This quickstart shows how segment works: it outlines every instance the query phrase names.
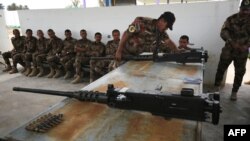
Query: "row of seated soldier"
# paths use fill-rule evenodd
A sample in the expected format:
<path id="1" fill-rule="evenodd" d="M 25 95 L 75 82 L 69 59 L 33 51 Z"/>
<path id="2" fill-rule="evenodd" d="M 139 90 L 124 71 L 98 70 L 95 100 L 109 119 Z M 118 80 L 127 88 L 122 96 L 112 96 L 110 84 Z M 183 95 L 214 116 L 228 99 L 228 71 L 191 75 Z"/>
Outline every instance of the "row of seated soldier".
<path id="1" fill-rule="evenodd" d="M 40 77 L 54 78 L 58 78 L 64 75 L 64 79 L 69 79 L 73 77 L 72 84 L 80 83 L 84 76 L 88 76 L 84 69 L 85 67 L 88 68 L 90 75 L 90 82 L 95 80 L 116 68 L 115 61 L 109 60 L 99 60 L 91 61 L 89 57 L 114 57 L 120 41 L 120 31 L 116 29 L 112 30 L 112 34 L 113 40 L 108 41 L 106 45 L 102 42 L 102 34 L 98 32 L 95 35 L 95 41 L 92 41 L 87 38 L 87 31 L 83 29 L 80 32 L 81 39 L 78 40 L 72 37 L 72 33 L 69 29 L 65 30 L 65 39 L 63 40 L 57 37 L 54 31 L 50 28 L 47 32 L 49 39 L 45 38 L 42 30 L 37 30 L 37 38 L 33 36 L 33 32 L 30 28 L 26 30 L 26 36 L 21 36 L 19 29 L 14 29 L 13 32 L 14 37 L 11 38 L 11 40 L 13 47 L 12 51 L 4 52 L 2 55 L 7 66 L 2 72 L 8 72 L 11 74 L 18 73 L 17 65 L 18 63 L 24 68 L 20 71 L 26 76 L 33 77 L 35 76 Z M 188 36 L 182 35 L 179 41 L 179 49 L 191 49 L 187 47 L 189 40 Z M 163 45 L 160 45 L 160 52 L 167 52 L 169 51 L 167 47 Z M 49 67 L 49 73 L 46 73 L 46 67 Z M 12 59 L 14 65 L 11 65 L 10 58 Z"/>

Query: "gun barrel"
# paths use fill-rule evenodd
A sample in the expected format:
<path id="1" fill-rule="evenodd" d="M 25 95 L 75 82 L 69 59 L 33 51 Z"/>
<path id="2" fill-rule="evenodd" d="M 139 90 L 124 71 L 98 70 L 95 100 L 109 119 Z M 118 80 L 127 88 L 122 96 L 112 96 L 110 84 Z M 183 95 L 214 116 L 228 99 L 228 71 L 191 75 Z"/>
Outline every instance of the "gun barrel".
<path id="1" fill-rule="evenodd" d="M 27 88 L 15 87 L 14 86 L 13 91 L 18 91 L 29 92 L 43 94 L 49 95 L 64 96 L 72 98 L 74 97 L 73 92 L 65 92 L 61 91 L 49 90 L 37 89 Z"/>
<path id="2" fill-rule="evenodd" d="M 129 61 L 129 60 L 140 61 L 148 61 L 153 60 L 153 56 L 151 55 L 140 55 L 136 56 L 122 56 L 122 60 Z M 91 57 L 91 60 L 113 60 L 116 58 L 112 57 Z"/>
<path id="3" fill-rule="evenodd" d="M 71 98 L 74 98 L 83 101 L 89 101 L 101 103 L 107 103 L 107 101 L 108 97 L 107 97 L 106 93 L 90 91 L 57 91 L 53 90 L 35 89 L 29 88 L 13 87 L 13 91 L 19 91 L 35 93 L 48 95 L 63 96 Z"/>

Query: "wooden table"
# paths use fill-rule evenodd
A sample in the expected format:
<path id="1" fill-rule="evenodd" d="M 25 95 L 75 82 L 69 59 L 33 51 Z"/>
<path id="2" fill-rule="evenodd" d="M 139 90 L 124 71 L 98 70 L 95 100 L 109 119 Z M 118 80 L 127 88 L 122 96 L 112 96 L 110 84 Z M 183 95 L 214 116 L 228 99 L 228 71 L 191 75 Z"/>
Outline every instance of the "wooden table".
<path id="1" fill-rule="evenodd" d="M 67 98 L 62 101 L 38 116 L 48 113 L 60 113 L 64 114 L 64 121 L 60 124 L 50 130 L 46 133 L 38 133 L 27 131 L 24 128 L 27 123 L 10 133 L 6 138 L 27 141 L 69 141 L 73 140 L 80 141 L 189 141 L 200 140 L 201 128 L 200 129 L 201 123 L 199 122 L 179 119 L 166 119 L 162 117 L 152 115 L 146 112 L 133 111 L 110 108 L 106 105 L 95 103 L 83 102 L 73 99 Z M 154 90 L 159 85 L 163 86 L 162 91 L 172 93 L 180 93 L 181 88 L 193 88 L 196 95 L 202 94 L 202 83 L 198 84 L 187 84 L 183 82 L 183 78 L 198 78 L 203 80 L 203 64 L 186 64 L 186 65 L 167 62 L 160 62 L 144 61 L 138 62 L 134 61 L 130 61 L 99 79 L 85 87 L 81 90 L 97 90 L 105 93 L 108 84 L 114 84 L 115 87 L 127 87 L 136 90 Z"/>

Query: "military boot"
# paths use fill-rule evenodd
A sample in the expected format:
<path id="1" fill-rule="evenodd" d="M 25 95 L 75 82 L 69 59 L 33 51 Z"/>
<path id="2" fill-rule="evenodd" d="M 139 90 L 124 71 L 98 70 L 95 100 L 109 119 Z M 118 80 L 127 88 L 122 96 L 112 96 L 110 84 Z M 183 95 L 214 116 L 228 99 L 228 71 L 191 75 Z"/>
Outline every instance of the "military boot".
<path id="1" fill-rule="evenodd" d="M 35 66 L 32 70 L 32 72 L 27 76 L 32 77 L 33 77 L 37 75 L 39 72 L 38 68 L 36 67 Z"/>
<path id="2" fill-rule="evenodd" d="M 17 68 L 13 67 L 9 73 L 10 74 L 18 73 L 18 72 Z"/>
<path id="3" fill-rule="evenodd" d="M 75 84 L 80 83 L 81 79 L 81 76 L 80 75 L 76 75 L 75 79 L 72 81 L 70 82 L 73 84 Z"/>
<path id="4" fill-rule="evenodd" d="M 21 70 L 21 73 L 25 74 L 24 73 L 26 72 L 27 68 L 25 67 Z"/>
<path id="5" fill-rule="evenodd" d="M 55 74 L 55 69 L 54 68 L 50 68 L 50 72 L 47 76 L 47 78 L 52 78 Z"/>
<path id="6" fill-rule="evenodd" d="M 231 101 L 236 101 L 237 99 L 237 92 L 232 92 L 230 98 Z"/>
<path id="7" fill-rule="evenodd" d="M 7 65 L 7 67 L 3 70 L 1 71 L 6 72 L 7 72 L 11 70 L 13 68 L 9 65 Z"/>
<path id="8" fill-rule="evenodd" d="M 32 71 L 32 70 L 29 66 L 24 73 L 25 76 L 28 76 Z"/>
<path id="9" fill-rule="evenodd" d="M 64 79 L 67 79 L 72 77 L 72 75 L 70 71 L 67 71 L 65 75 L 64 74 Z"/>
<path id="10" fill-rule="evenodd" d="M 45 75 L 45 71 L 43 67 L 39 67 L 39 75 L 38 73 L 37 77 L 43 77 L 41 76 Z"/>
<path id="11" fill-rule="evenodd" d="M 23 68 L 21 71 L 21 73 L 25 73 L 25 72 L 27 68 L 24 62 L 21 61 L 20 64 Z"/>
<path id="12" fill-rule="evenodd" d="M 59 78 L 62 74 L 62 73 L 61 69 L 56 69 L 56 73 L 54 74 L 53 78 Z"/>
<path id="13" fill-rule="evenodd" d="M 22 71 L 21 69 L 21 73 L 23 73 L 25 75 L 27 72 L 28 68 L 26 67 L 24 67 Z"/>
<path id="14" fill-rule="evenodd" d="M 244 82 L 244 84 L 249 85 L 250 85 L 250 81 L 246 81 L 248 82 Z"/>

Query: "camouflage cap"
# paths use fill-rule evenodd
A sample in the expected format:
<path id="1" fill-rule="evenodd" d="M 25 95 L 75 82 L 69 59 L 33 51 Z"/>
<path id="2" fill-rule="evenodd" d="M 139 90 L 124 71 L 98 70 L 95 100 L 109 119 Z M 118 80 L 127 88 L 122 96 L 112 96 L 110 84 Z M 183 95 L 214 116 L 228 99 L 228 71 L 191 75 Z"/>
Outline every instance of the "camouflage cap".
<path id="1" fill-rule="evenodd" d="M 245 9 L 250 9 L 250 0 L 242 0 L 240 7 L 240 8 Z"/>

